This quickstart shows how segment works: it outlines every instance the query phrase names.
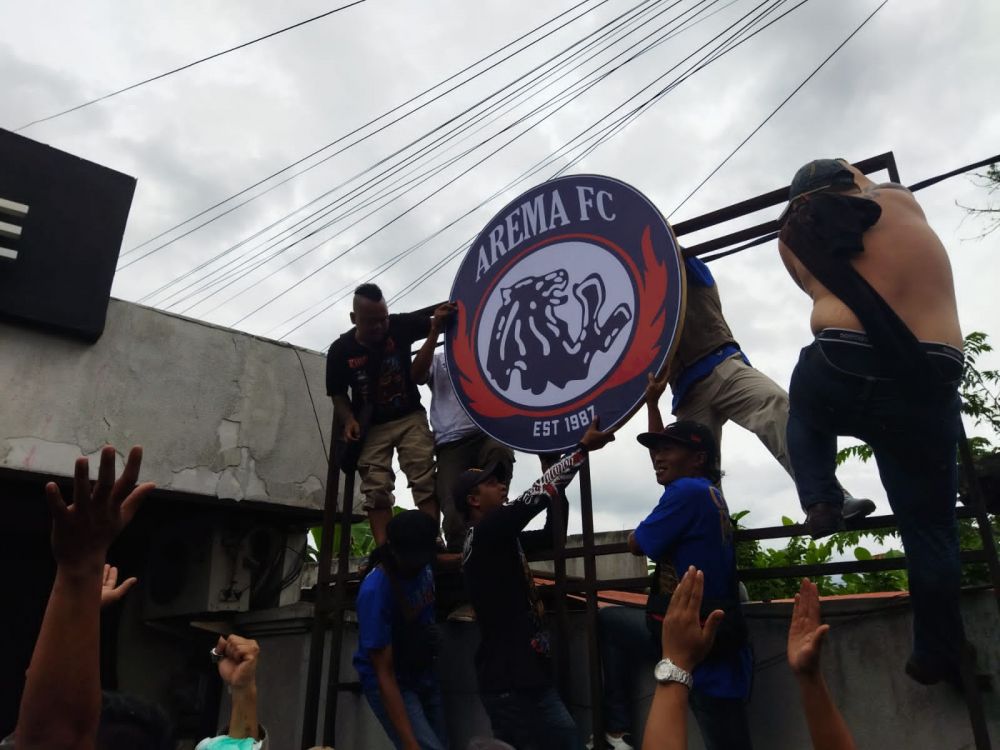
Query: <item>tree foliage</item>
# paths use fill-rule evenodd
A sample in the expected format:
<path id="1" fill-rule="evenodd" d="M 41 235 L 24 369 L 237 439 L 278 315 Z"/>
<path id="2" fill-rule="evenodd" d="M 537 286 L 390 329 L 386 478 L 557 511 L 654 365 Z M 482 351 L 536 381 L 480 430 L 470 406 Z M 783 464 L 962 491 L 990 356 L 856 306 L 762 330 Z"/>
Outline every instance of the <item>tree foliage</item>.
<path id="1" fill-rule="evenodd" d="M 984 173 L 976 173 L 973 178 L 978 186 L 984 188 L 989 199 L 985 206 L 969 206 L 958 203 L 959 207 L 964 209 L 968 215 L 982 219 L 986 224 L 978 237 L 980 239 L 988 235 L 1000 227 L 1000 205 L 991 198 L 1000 191 L 1000 164 L 991 164 Z"/>
<path id="2" fill-rule="evenodd" d="M 898 532 L 894 529 L 840 532 L 820 541 L 800 536 L 790 537 L 784 547 L 766 548 L 757 540 L 737 544 L 737 563 L 740 568 L 770 568 L 823 563 L 851 556 L 859 560 L 903 558 Z M 966 370 L 961 387 L 962 411 L 978 426 L 988 428 L 993 438 L 975 437 L 969 440 L 977 466 L 988 461 L 1000 461 L 1000 448 L 992 440 L 1000 440 L 1000 371 L 978 369 L 980 355 L 992 351 L 987 335 L 981 332 L 972 332 L 965 339 Z M 907 590 L 908 582 L 906 570 L 867 573 L 851 573 L 838 576 L 821 576 L 813 578 L 823 595 Z M 747 582 L 750 599 L 765 600 L 793 597 L 799 586 L 798 579 L 787 578 Z M 959 519 L 960 546 L 964 550 L 983 549 L 975 519 Z M 853 458 L 867 462 L 874 456 L 870 447 L 861 443 L 838 451 L 837 465 Z M 985 563 L 963 567 L 962 585 L 972 585 L 990 582 Z M 995 515 L 990 518 L 994 536 L 1000 538 L 1000 518 Z M 732 516 L 738 527 L 750 511 L 741 511 Z M 882 552 L 872 553 L 868 547 L 891 545 Z M 784 525 L 794 525 L 792 519 L 783 516 Z"/>

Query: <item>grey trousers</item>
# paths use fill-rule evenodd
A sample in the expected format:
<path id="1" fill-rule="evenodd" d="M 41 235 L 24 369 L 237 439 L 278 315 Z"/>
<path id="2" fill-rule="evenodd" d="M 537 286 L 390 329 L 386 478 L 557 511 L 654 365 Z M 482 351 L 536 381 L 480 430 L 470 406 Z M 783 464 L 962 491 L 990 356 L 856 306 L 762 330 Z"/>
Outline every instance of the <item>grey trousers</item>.
<path id="1" fill-rule="evenodd" d="M 711 429 L 721 450 L 722 426 L 730 420 L 756 435 L 790 476 L 794 478 L 788 454 L 786 433 L 789 410 L 788 393 L 767 376 L 744 362 L 738 354 L 720 363 L 708 376 L 691 387 L 675 413 L 678 420 L 693 420 L 706 425 Z"/>

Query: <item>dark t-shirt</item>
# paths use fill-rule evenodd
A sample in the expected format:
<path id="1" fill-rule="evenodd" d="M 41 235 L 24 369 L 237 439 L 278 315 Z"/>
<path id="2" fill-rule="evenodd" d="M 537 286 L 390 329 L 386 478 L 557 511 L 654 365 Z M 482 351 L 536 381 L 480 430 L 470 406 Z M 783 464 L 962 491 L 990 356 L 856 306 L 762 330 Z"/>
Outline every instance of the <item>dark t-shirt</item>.
<path id="1" fill-rule="evenodd" d="M 569 506 L 560 490 L 568 485 L 586 459 L 586 451 L 577 450 L 554 465 L 522 495 L 492 512 L 468 531 L 464 549 L 463 572 L 481 632 L 481 641 L 475 659 L 480 690 L 486 692 L 544 687 L 550 684 L 548 661 L 548 636 L 542 620 L 543 613 L 525 558 L 526 553 L 552 548 L 555 531 L 549 512 L 542 530 L 524 531 L 526 525 L 552 502 L 562 502 L 565 516 Z"/>
<path id="2" fill-rule="evenodd" d="M 387 333 L 381 349 L 365 347 L 356 340 L 354 327 L 342 335 L 330 346 L 327 357 L 327 392 L 331 397 L 351 391 L 351 403 L 355 418 L 359 417 L 364 406 L 372 404 L 371 424 L 381 424 L 401 418 L 420 408 L 420 399 L 417 387 L 411 377 L 411 351 L 415 342 L 424 340 L 430 331 L 431 317 L 418 313 L 390 315 Z M 373 369 L 381 352 L 381 364 L 376 375 Z"/>

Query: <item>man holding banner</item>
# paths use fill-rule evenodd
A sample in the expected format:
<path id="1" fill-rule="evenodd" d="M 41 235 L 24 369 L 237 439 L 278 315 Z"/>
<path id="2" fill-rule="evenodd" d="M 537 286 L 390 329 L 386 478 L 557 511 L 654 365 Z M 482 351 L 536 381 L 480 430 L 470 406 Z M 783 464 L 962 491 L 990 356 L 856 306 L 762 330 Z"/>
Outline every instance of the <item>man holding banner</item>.
<path id="1" fill-rule="evenodd" d="M 679 420 L 700 422 L 711 429 L 717 444 L 721 446 L 722 428 L 730 420 L 756 435 L 794 481 L 794 474 L 789 456 L 786 434 L 789 414 L 789 400 L 787 392 L 765 374 L 753 367 L 735 339 L 723 315 L 718 286 L 707 265 L 696 257 L 687 257 L 684 262 L 687 282 L 685 321 L 676 352 L 666 373 L 658 379 L 650 375 L 646 396 L 650 431 L 659 431 L 664 427 L 657 403 L 669 381 L 673 396 L 671 410 Z M 853 497 L 841 488 L 843 500 L 841 512 L 845 521 L 869 515 L 876 508 L 872 500 Z"/>
<path id="2" fill-rule="evenodd" d="M 496 477 L 496 464 L 468 469 L 457 478 L 454 490 L 454 505 L 470 523 L 463 556 L 463 571 L 481 631 L 481 642 L 476 654 L 476 668 L 481 700 L 489 716 L 495 737 L 521 749 L 529 745 L 550 750 L 577 750 L 583 746 L 576 726 L 551 681 L 549 659 L 549 635 L 543 624 L 543 611 L 524 554 L 552 548 L 555 534 L 565 534 L 565 528 L 555 528 L 550 512 L 550 503 L 567 501 L 560 491 L 568 485 L 590 454 L 615 439 L 611 432 L 601 432 L 595 419 L 572 452 L 549 468 L 528 490 L 514 500 L 507 500 L 507 485 Z M 544 509 L 547 519 L 543 529 L 524 532 L 524 527 Z"/>
<path id="3" fill-rule="evenodd" d="M 340 462 L 349 470 L 356 468 L 360 475 L 364 504 L 376 544 L 385 544 L 387 525 L 392 516 L 395 475 L 392 469 L 393 452 L 398 453 L 400 467 L 409 481 L 415 505 L 439 521 L 439 510 L 434 491 L 433 442 L 417 388 L 411 377 L 411 350 L 414 343 L 426 337 L 431 327 L 431 317 L 417 313 L 390 315 L 379 286 L 369 283 L 360 285 L 355 291 L 351 319 L 354 327 L 339 337 L 330 347 L 327 359 L 327 390 L 338 412 L 344 415 L 343 439 L 348 447 Z"/>

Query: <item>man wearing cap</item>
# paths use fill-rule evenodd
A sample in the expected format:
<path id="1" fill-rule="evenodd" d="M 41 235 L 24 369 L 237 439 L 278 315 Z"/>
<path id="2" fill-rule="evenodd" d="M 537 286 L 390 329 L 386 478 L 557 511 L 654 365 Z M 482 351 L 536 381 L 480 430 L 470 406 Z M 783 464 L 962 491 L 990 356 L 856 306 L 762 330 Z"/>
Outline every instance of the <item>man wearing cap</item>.
<path id="1" fill-rule="evenodd" d="M 433 669 L 440 641 L 434 618 L 434 580 L 430 565 L 436 553 L 437 524 L 428 514 L 412 509 L 395 516 L 387 526 L 387 542 L 372 554 L 370 571 L 363 580 L 357 598 L 358 648 L 353 658 L 368 703 L 396 748 L 408 750 L 443 750 L 448 746 L 441 694 Z"/>
<path id="2" fill-rule="evenodd" d="M 650 374 L 646 397 L 649 431 L 662 431 L 663 423 L 658 404 L 668 382 L 672 392 L 671 412 L 680 420 L 699 422 L 711 428 L 717 446 L 721 446 L 722 428 L 730 420 L 754 434 L 794 480 L 787 446 L 788 394 L 766 374 L 753 367 L 735 339 L 723 314 L 718 286 L 708 266 L 696 257 L 686 257 L 685 261 L 686 289 L 685 317 L 682 333 L 668 369 L 659 379 Z M 843 490 L 842 515 L 848 521 L 866 516 L 874 510 L 875 504 L 869 499 L 855 498 Z"/>
<path id="3" fill-rule="evenodd" d="M 742 750 L 751 746 L 746 710 L 752 673 L 752 658 L 739 605 L 732 523 L 725 500 L 719 488 L 718 450 L 712 430 L 697 422 L 679 421 L 657 432 L 642 433 L 637 440 L 650 451 L 657 483 L 665 488 L 656 506 L 628 537 L 630 552 L 657 562 L 646 612 L 624 607 L 606 607 L 599 612 L 598 624 L 604 673 L 606 741 L 615 750 L 633 748 L 631 737 L 633 688 L 637 669 L 650 668 L 659 682 L 679 682 L 691 689 L 690 702 L 707 750 Z M 709 656 L 690 674 L 666 660 L 656 661 L 662 653 L 659 638 L 664 611 L 678 580 L 677 571 L 685 571 L 692 565 L 704 572 L 704 613 L 721 608 L 726 614 Z"/>
<path id="4" fill-rule="evenodd" d="M 458 477 L 454 490 L 454 504 L 470 523 L 463 555 L 463 572 L 481 632 L 481 641 L 475 658 L 480 697 L 489 716 L 495 737 L 520 749 L 529 746 L 557 750 L 577 750 L 582 746 L 577 727 L 551 682 L 549 659 L 549 638 L 543 622 L 543 612 L 524 554 L 551 548 L 556 534 L 565 534 L 565 528 L 555 528 L 548 508 L 552 502 L 566 502 L 558 490 L 567 486 L 593 450 L 597 450 L 615 438 L 611 432 L 601 432 L 596 418 L 573 451 L 549 468 L 528 490 L 512 501 L 507 498 L 507 485 L 495 476 L 495 464 L 467 470 Z M 525 526 L 544 509 L 547 519 L 543 530 L 524 531 Z"/>
<path id="5" fill-rule="evenodd" d="M 792 279 L 814 300 L 810 323 L 816 339 L 803 349 L 791 379 L 788 436 L 798 493 L 812 534 L 837 528 L 840 502 L 833 477 L 838 435 L 852 435 L 872 447 L 884 488 L 895 516 L 906 554 L 914 624 L 914 647 L 905 671 L 918 682 L 956 681 L 965 638 L 959 608 L 960 562 L 955 508 L 957 491 L 956 446 L 961 433 L 959 387 L 964 363 L 955 294 L 948 255 L 910 191 L 897 184 L 876 184 L 844 160 L 818 159 L 800 168 L 793 180 L 778 249 Z"/>

